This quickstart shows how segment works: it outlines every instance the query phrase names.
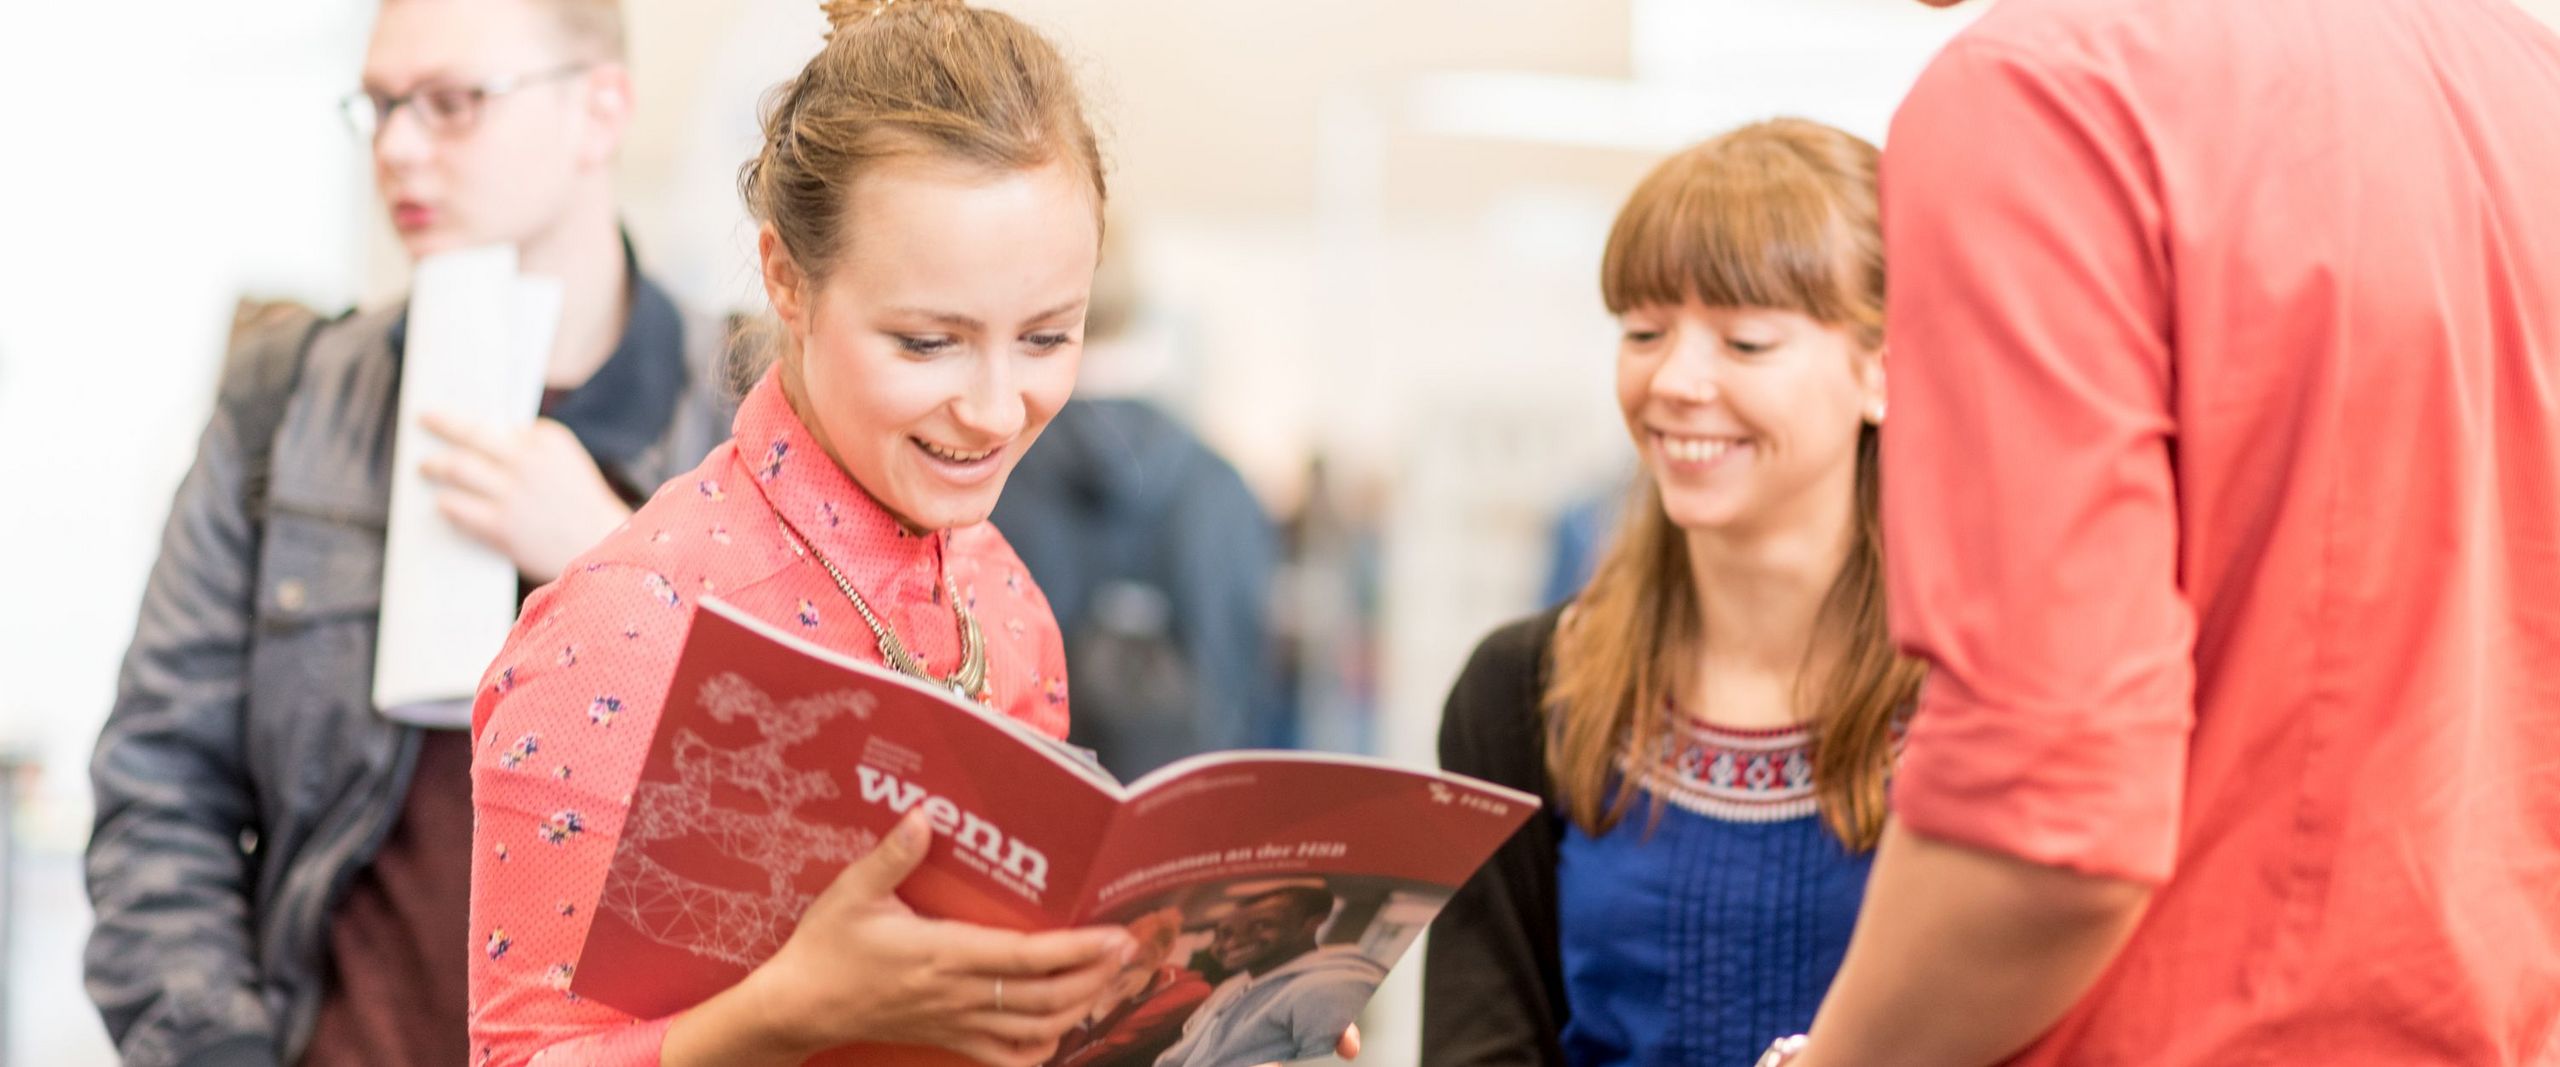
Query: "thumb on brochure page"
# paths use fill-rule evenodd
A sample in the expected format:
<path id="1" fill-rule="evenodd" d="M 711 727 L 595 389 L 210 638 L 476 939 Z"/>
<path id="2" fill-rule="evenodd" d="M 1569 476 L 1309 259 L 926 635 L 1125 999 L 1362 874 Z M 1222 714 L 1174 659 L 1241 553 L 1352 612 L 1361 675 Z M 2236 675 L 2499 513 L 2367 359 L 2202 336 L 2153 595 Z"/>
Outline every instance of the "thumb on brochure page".
<path id="1" fill-rule="evenodd" d="M 857 901 L 867 902 L 893 899 L 896 890 L 917 868 L 927 853 L 932 831 L 922 811 L 916 811 L 901 820 L 871 851 L 847 866 L 830 889 L 829 894 L 849 894 Z"/>

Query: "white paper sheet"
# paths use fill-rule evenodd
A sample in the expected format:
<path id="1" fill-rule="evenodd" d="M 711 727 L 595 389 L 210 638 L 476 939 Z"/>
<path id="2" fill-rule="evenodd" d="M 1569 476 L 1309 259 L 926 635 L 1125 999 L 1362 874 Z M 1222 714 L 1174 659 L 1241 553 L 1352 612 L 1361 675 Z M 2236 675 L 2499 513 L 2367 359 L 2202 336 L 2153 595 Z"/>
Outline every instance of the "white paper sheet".
<path id="1" fill-rule="evenodd" d="M 480 677 L 503 644 L 517 614 L 517 572 L 512 562 L 450 524 L 437 510 L 437 489 L 420 474 L 421 462 L 452 447 L 425 430 L 420 420 L 429 411 L 502 431 L 528 427 L 539 411 L 542 379 L 557 328 L 563 291 L 557 279 L 519 276 L 514 248 L 494 247 L 442 254 L 420 261 L 413 278 L 402 369 L 381 619 L 373 688 L 374 705 L 390 718 L 442 729 L 467 726 L 471 700 Z"/>

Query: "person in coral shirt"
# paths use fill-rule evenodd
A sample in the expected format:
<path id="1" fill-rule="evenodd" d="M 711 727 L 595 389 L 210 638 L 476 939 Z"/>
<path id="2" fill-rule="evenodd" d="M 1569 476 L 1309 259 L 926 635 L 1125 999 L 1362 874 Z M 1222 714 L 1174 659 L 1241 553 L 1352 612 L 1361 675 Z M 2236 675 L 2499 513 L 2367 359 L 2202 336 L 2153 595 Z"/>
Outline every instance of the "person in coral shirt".
<path id="1" fill-rule="evenodd" d="M 1901 1064 L 2488 1065 L 2560 1063 L 2560 398 L 2560 38 L 2505 0 L 2006 0 L 1938 56 L 1896 116 L 1882 167 L 1892 369 L 1883 484 L 1894 631 L 1931 669 L 1895 785 L 1895 811 L 1846 960 L 1796 1062 L 1811 1067 Z"/>

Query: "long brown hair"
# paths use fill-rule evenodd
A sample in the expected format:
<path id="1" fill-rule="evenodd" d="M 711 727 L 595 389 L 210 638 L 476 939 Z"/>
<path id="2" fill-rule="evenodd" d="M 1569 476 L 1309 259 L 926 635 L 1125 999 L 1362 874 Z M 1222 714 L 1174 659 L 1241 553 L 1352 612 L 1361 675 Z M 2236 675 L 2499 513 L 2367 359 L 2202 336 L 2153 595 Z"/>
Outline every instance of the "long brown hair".
<path id="1" fill-rule="evenodd" d="M 1696 300 L 1707 305 L 1793 310 L 1828 325 L 1851 327 L 1870 347 L 1882 343 L 1884 275 L 1876 202 L 1877 149 L 1853 135 L 1808 120 L 1780 119 L 1739 128 L 1670 157 L 1644 178 L 1615 222 L 1604 253 L 1601 289 L 1610 312 Z M 1636 790 L 1612 787 L 1623 757 L 1650 758 L 1673 728 L 1666 709 L 1704 632 L 1685 535 L 1668 517 L 1649 478 L 1642 479 L 1611 546 L 1559 630 L 1544 704 L 1550 711 L 1549 771 L 1568 814 L 1586 833 L 1605 833 L 1624 816 Z M 1897 654 L 1887 631 L 1878 502 L 1878 433 L 1863 427 L 1856 455 L 1856 529 L 1851 554 L 1818 611 L 1816 648 L 1837 647 L 1823 671 L 1806 662 L 1795 697 L 1814 724 L 1814 777 L 1821 813 L 1832 832 L 1855 851 L 1872 849 L 1882 830 L 1896 716 L 1920 686 L 1922 666 Z"/>

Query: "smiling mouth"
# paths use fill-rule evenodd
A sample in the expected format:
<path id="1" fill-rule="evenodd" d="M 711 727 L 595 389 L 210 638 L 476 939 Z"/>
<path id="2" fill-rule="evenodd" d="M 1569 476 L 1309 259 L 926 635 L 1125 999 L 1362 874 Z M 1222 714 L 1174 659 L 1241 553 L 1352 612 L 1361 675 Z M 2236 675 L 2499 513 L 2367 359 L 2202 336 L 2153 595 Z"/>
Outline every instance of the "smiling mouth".
<path id="1" fill-rule="evenodd" d="M 1712 463 L 1737 450 L 1749 447 L 1749 439 L 1712 437 L 1683 437 L 1657 432 L 1653 436 L 1664 454 L 1675 461 L 1690 464 Z"/>
<path id="2" fill-rule="evenodd" d="M 911 437 L 911 441 L 921 450 L 930 456 L 948 463 L 965 466 L 977 465 L 994 457 L 1003 449 L 993 448 L 973 452 L 953 449 L 918 438 Z"/>

